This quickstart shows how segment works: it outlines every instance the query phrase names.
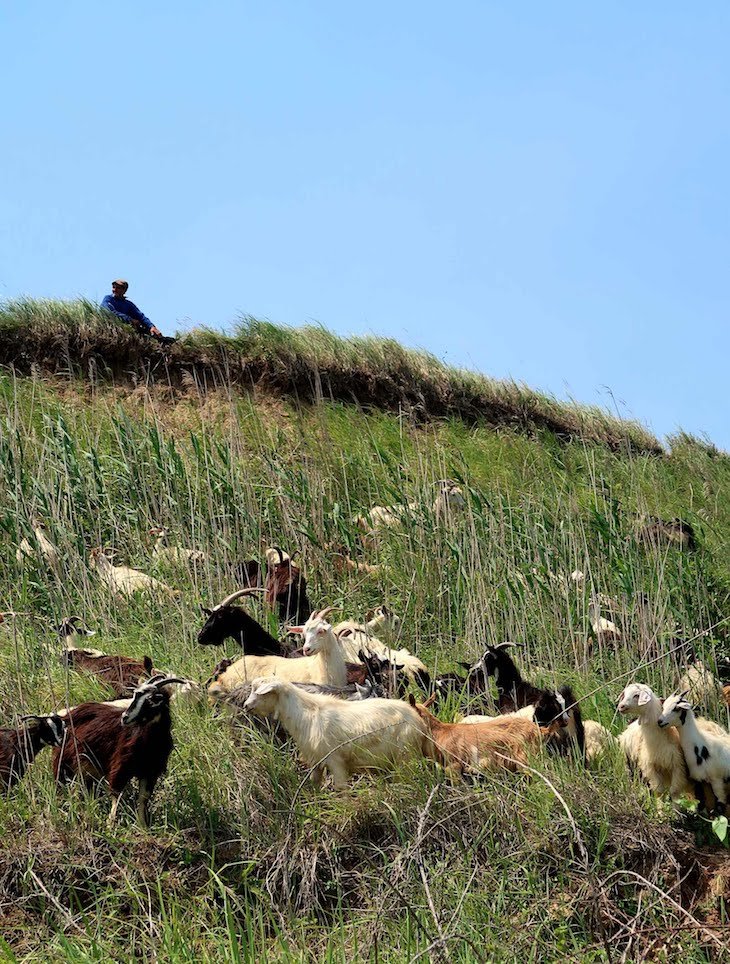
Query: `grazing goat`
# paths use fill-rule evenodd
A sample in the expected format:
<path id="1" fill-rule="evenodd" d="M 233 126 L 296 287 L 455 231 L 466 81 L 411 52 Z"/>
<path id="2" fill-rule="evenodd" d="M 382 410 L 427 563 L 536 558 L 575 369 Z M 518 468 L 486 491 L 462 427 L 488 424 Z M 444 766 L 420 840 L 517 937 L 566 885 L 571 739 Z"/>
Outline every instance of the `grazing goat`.
<path id="1" fill-rule="evenodd" d="M 730 733 L 717 726 L 710 728 L 706 725 L 700 726 L 700 721 L 695 718 L 693 708 L 686 698 L 686 692 L 668 697 L 664 702 L 661 714 L 657 722 L 660 728 L 674 727 L 678 733 L 682 752 L 691 778 L 697 782 L 709 782 L 717 801 L 717 811 L 724 814 L 730 783 Z"/>
<path id="2" fill-rule="evenodd" d="M 33 520 L 33 531 L 37 545 L 33 545 L 28 539 L 24 538 L 20 543 L 16 552 L 16 561 L 22 564 L 25 560 L 37 558 L 38 553 L 57 578 L 61 579 L 62 571 L 60 554 L 57 548 L 50 540 L 46 534 L 47 530 L 45 523 Z"/>
<path id="3" fill-rule="evenodd" d="M 179 592 L 156 579 L 139 570 L 124 566 L 115 566 L 101 547 L 91 550 L 90 557 L 92 564 L 96 569 L 101 579 L 105 582 L 115 595 L 129 597 L 133 596 L 139 592 L 144 592 L 171 597 L 179 597 Z"/>
<path id="4" fill-rule="evenodd" d="M 104 779 L 113 797 L 110 822 L 115 821 L 120 796 L 133 777 L 138 779 L 139 787 L 137 814 L 140 825 L 146 828 L 149 824 L 148 813 L 149 801 L 158 780 L 165 771 L 173 747 L 170 707 L 170 685 L 186 680 L 160 675 L 137 687 L 128 706 L 123 708 L 102 703 L 84 703 L 68 711 L 66 736 L 63 746 L 54 750 L 54 772 L 58 783 L 66 783 L 78 775 L 90 787 Z"/>
<path id="5" fill-rule="evenodd" d="M 347 665 L 339 643 L 326 616 L 331 612 L 331 608 L 313 613 L 303 627 L 291 627 L 291 632 L 304 635 L 305 641 L 302 659 L 289 659 L 273 655 L 267 656 L 245 655 L 236 660 L 207 688 L 211 696 L 219 696 L 243 682 L 264 676 L 274 676 L 294 682 L 309 682 L 343 686 L 347 684 Z"/>
<path id="6" fill-rule="evenodd" d="M 294 621 L 299 624 L 304 623 L 311 615 L 313 608 L 307 594 L 307 584 L 300 568 L 293 563 L 292 557 L 285 553 L 277 545 L 266 550 L 267 570 L 265 589 L 265 599 L 271 609 L 277 609 L 282 622 Z"/>
<path id="7" fill-rule="evenodd" d="M 200 550 L 167 545 L 170 532 L 169 527 L 159 526 L 149 530 L 149 534 L 156 537 L 152 552 L 153 560 L 179 566 L 203 563 L 208 561 L 208 556 L 204 551 Z"/>
<path id="8" fill-rule="evenodd" d="M 376 699 L 349 702 L 328 696 L 309 693 L 280 678 L 254 679 L 251 694 L 245 704 L 245 709 L 259 716 L 276 718 L 297 745 L 302 760 L 311 771 L 314 784 L 320 786 L 326 769 L 331 775 L 336 789 L 345 786 L 353 774 L 365 771 L 388 769 L 401 762 L 423 755 L 428 750 L 425 728 L 414 710 L 402 701 Z"/>
<path id="9" fill-rule="evenodd" d="M 662 543 L 674 545 L 689 551 L 695 551 L 697 547 L 696 535 L 691 524 L 679 518 L 675 518 L 669 521 L 656 517 L 649 517 L 648 522 L 640 527 L 638 535 L 639 540 L 652 547 L 656 548 Z"/>
<path id="10" fill-rule="evenodd" d="M 109 686 L 115 695 L 120 698 L 125 697 L 144 680 L 152 676 L 154 672 L 152 659 L 147 655 L 141 660 L 126 656 L 105 654 L 99 651 L 74 647 L 67 639 L 65 648 L 62 652 L 62 660 L 64 664 L 77 670 L 90 673 Z"/>
<path id="11" fill-rule="evenodd" d="M 16 728 L 0 728 L 0 787 L 9 788 L 15 785 L 24 775 L 27 769 L 44 746 L 60 746 L 63 740 L 65 724 L 61 717 L 54 713 L 47 716 L 23 716 L 21 725 Z"/>
<path id="12" fill-rule="evenodd" d="M 248 588 L 237 590 L 211 609 L 202 607 L 202 611 L 207 618 L 197 637 L 198 644 L 205 646 L 222 645 L 226 639 L 230 638 L 239 643 L 244 652 L 253 655 L 284 655 L 285 651 L 284 647 L 241 607 L 231 605 L 236 599 L 256 593 L 261 591 L 253 586 Z"/>
<path id="13" fill-rule="evenodd" d="M 658 722 L 662 713 L 662 703 L 648 685 L 633 682 L 623 690 L 617 706 L 618 712 L 625 716 L 636 718 L 619 737 L 619 743 L 630 763 L 637 767 L 642 777 L 653 791 L 658 794 L 670 793 L 672 800 L 695 796 L 676 730 L 659 728 Z"/>
<path id="14" fill-rule="evenodd" d="M 409 503 L 386 506 L 375 506 L 363 514 L 355 517 L 354 521 L 361 534 L 361 542 L 368 548 L 375 548 L 378 530 L 400 527 L 407 517 L 416 515 L 423 509 L 420 502 Z M 432 505 L 435 520 L 440 523 L 456 510 L 463 510 L 466 505 L 462 489 L 452 480 L 440 480 L 435 484 L 439 485 L 439 491 Z"/>
<path id="15" fill-rule="evenodd" d="M 530 719 L 514 716 L 499 717 L 490 721 L 471 724 L 457 723 L 443 723 L 427 710 L 437 697 L 434 693 L 424 704 L 417 703 L 411 694 L 408 700 L 427 728 L 430 737 L 425 755 L 441 764 L 451 779 L 463 776 L 465 770 L 486 770 L 503 768 L 514 772 L 520 765 L 528 763 L 528 752 L 534 752 L 549 738 L 551 729 L 536 726 Z"/>

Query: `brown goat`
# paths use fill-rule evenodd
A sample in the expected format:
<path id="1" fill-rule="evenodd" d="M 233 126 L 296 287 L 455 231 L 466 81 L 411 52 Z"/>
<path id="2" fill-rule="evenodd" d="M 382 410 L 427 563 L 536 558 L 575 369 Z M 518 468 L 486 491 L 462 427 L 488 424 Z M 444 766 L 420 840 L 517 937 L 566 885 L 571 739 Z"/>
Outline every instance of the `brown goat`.
<path id="1" fill-rule="evenodd" d="M 124 708 L 91 702 L 82 704 L 70 710 L 66 719 L 66 736 L 62 746 L 54 750 L 53 765 L 57 783 L 67 783 L 75 776 L 80 776 L 90 788 L 104 780 L 114 798 L 109 822 L 114 822 L 121 793 L 135 776 L 139 782 L 138 818 L 141 825 L 147 828 L 149 799 L 160 776 L 164 773 L 173 747 L 170 707 L 170 684 L 187 681 L 158 675 L 135 689 L 130 705 Z"/>
<path id="2" fill-rule="evenodd" d="M 417 703 L 410 693 L 409 702 L 427 726 L 430 738 L 426 755 L 443 766 L 451 780 L 463 776 L 465 770 L 486 770 L 505 769 L 516 772 L 520 764 L 528 763 L 528 753 L 536 751 L 550 737 L 551 729 L 538 726 L 533 722 L 523 717 L 499 717 L 488 722 L 477 724 L 443 723 L 426 708 L 435 700 L 435 694 L 423 704 Z"/>
<path id="3" fill-rule="evenodd" d="M 62 660 L 70 667 L 93 674 L 110 687 L 116 697 L 122 698 L 130 695 L 142 680 L 151 677 L 154 671 L 151 658 L 147 655 L 141 660 L 121 655 L 109 655 L 92 650 L 69 647 L 62 654 Z"/>

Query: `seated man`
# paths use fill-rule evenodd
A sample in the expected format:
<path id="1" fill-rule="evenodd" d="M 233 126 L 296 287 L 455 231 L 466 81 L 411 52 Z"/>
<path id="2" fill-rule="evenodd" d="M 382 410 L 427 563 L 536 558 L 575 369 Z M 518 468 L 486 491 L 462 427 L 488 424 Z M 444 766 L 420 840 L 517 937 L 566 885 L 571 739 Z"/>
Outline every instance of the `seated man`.
<path id="1" fill-rule="evenodd" d="M 112 294 L 105 297 L 102 302 L 101 307 L 113 313 L 126 322 L 132 325 L 138 331 L 143 334 L 149 334 L 158 339 L 163 340 L 162 332 L 138 309 L 136 305 L 125 297 L 129 284 L 123 280 L 112 281 Z"/>

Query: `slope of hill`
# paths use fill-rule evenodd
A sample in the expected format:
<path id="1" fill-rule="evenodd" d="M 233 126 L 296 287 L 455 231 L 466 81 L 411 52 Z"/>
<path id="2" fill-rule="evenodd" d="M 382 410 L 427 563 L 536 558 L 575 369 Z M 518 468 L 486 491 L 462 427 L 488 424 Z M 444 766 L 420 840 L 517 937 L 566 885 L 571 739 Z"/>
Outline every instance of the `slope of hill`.
<path id="1" fill-rule="evenodd" d="M 82 325 L 53 313 L 22 326 L 15 305 L 0 315 L 3 361 L 17 366 L 0 376 L 0 610 L 17 612 L 0 624 L 0 720 L 108 695 L 99 683 L 61 667 L 54 627 L 64 615 L 81 614 L 98 633 L 92 643 L 102 650 L 141 656 L 202 682 L 223 654 L 196 645 L 201 610 L 236 588 L 235 565 L 273 543 L 300 549 L 313 600 L 354 618 L 383 601 L 403 617 L 401 640 L 437 673 L 478 657 L 487 643 L 515 639 L 525 674 L 545 684 L 572 683 L 585 714 L 620 733 L 613 706 L 624 685 L 635 677 L 669 693 L 679 673 L 665 653 L 673 636 L 692 637 L 703 660 L 728 654 L 730 459 L 709 446 L 681 437 L 665 455 L 616 422 L 604 442 L 574 430 L 554 433 L 529 415 L 495 429 L 489 418 L 416 418 L 345 404 L 339 392 L 315 391 L 300 406 L 267 375 L 267 391 L 239 394 L 228 343 L 223 364 L 216 337 L 200 334 L 179 348 L 216 356 L 214 389 L 185 355 L 189 379 L 168 377 L 170 365 L 153 371 L 124 331 L 107 344 L 91 307 Z M 687 961 L 715 960 L 726 954 L 730 861 L 705 819 L 650 796 L 615 753 L 587 772 L 568 760 L 536 759 L 534 775 L 491 776 L 453 786 L 425 762 L 387 778 L 359 778 L 346 793 L 313 790 L 288 743 L 194 702 L 174 707 L 175 752 L 153 801 L 151 834 L 134 827 L 132 801 L 122 805 L 119 825 L 107 828 L 108 797 L 54 787 L 47 751 L 18 788 L 0 799 L 0 955 L 9 960 L 332 960 L 609 960 L 659 958 L 667 946 Z M 90 548 L 113 547 L 120 561 L 151 571 L 182 590 L 179 600 L 113 600 L 88 565 Z M 371 505 L 413 501 L 421 505 L 367 553 L 359 547 L 353 516 Z M 698 550 L 642 545 L 636 533 L 646 515 L 687 519 L 697 532 Z M 204 549 L 211 561 L 191 571 L 154 563 L 148 529 L 159 523 L 170 527 L 174 543 Z M 60 579 L 36 558 L 17 561 L 16 546 L 31 535 L 33 520 L 43 520 L 63 559 Z M 597 592 L 610 596 L 624 638 L 611 646 L 592 637 L 587 606 Z M 466 494 L 466 512 L 440 525 L 430 509 L 436 479 L 458 479 Z M 338 572 L 326 547 L 336 542 L 380 568 L 370 575 Z M 285 383 L 300 361 L 290 361 L 286 333 L 266 372 L 287 360 Z M 270 345 L 251 324 L 237 345 L 250 366 L 251 342 Z M 256 600 L 246 603 L 252 614 L 275 629 L 273 618 Z M 727 725 L 726 713 L 716 702 L 704 710 Z M 64 346 L 66 364 L 53 360 L 52 346 Z M 123 370 L 148 375 L 132 387 Z M 115 378 L 98 378 L 102 356 Z M 459 710 L 454 701 L 442 709 L 447 720 Z"/>

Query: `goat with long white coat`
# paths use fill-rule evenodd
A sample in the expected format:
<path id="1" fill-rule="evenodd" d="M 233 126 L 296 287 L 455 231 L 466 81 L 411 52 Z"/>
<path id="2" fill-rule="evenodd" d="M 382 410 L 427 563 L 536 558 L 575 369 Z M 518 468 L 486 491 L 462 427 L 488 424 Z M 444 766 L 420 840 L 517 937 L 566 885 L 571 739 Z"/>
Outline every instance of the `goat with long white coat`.
<path id="1" fill-rule="evenodd" d="M 131 597 L 140 592 L 145 592 L 155 595 L 173 597 L 179 596 L 179 592 L 162 582 L 139 570 L 124 566 L 115 566 L 100 546 L 92 550 L 90 554 L 91 563 L 96 569 L 100 577 L 115 595 Z"/>
<path id="2" fill-rule="evenodd" d="M 715 725 L 711 728 L 699 725 L 700 721 L 695 718 L 692 706 L 686 699 L 686 692 L 668 697 L 664 702 L 661 714 L 657 722 L 659 727 L 663 729 L 673 727 L 678 734 L 682 752 L 690 775 L 696 782 L 706 781 L 710 784 L 717 800 L 717 811 L 724 811 L 730 785 L 730 733 Z"/>
<path id="3" fill-rule="evenodd" d="M 208 562 L 208 555 L 201 550 L 169 545 L 168 541 L 170 533 L 169 527 L 157 526 L 150 529 L 150 534 L 156 538 L 152 551 L 153 560 L 178 566 L 185 566 Z"/>
<path id="4" fill-rule="evenodd" d="M 395 650 L 388 646 L 374 634 L 384 628 L 396 631 L 400 625 L 401 619 L 385 606 L 380 606 L 368 615 L 367 623 L 359 623 L 354 620 L 342 621 L 334 626 L 333 630 L 341 645 L 346 660 L 353 663 L 361 662 L 360 653 L 364 652 L 377 656 L 402 670 L 410 681 L 417 683 L 425 689 L 429 688 L 430 678 L 427 667 L 405 647 Z"/>
<path id="5" fill-rule="evenodd" d="M 618 712 L 627 717 L 634 717 L 633 721 L 619 737 L 619 743 L 630 763 L 637 767 L 641 775 L 655 793 L 660 794 L 668 793 L 673 800 L 694 796 L 694 790 L 689 778 L 677 731 L 664 729 L 658 725 L 662 712 L 662 703 L 649 686 L 633 682 L 623 690 L 617 706 Z"/>
<path id="6" fill-rule="evenodd" d="M 384 529 L 397 528 L 403 525 L 404 520 L 410 516 L 418 515 L 423 509 L 422 503 L 414 502 L 384 506 L 375 506 L 363 514 L 355 517 L 354 521 L 361 533 L 361 540 L 364 546 L 371 548 L 375 546 L 378 531 Z M 432 510 L 436 521 L 441 523 L 456 511 L 463 511 L 467 505 L 461 487 L 451 480 L 438 480 L 439 491 L 432 505 Z"/>
<path id="7" fill-rule="evenodd" d="M 62 574 L 60 553 L 57 548 L 51 541 L 46 534 L 47 529 L 44 523 L 34 520 L 33 525 L 33 531 L 37 546 L 33 546 L 29 540 L 25 538 L 21 541 L 16 552 L 16 559 L 18 563 L 22 563 L 39 555 L 49 567 L 56 577 L 60 579 Z"/>
<path id="8" fill-rule="evenodd" d="M 273 676 L 293 682 L 310 682 L 344 687 L 347 683 L 347 664 L 339 642 L 326 618 L 332 607 L 313 613 L 303 627 L 293 627 L 288 631 L 304 635 L 304 656 L 294 659 L 277 656 L 265 656 L 245 655 L 231 663 L 208 687 L 209 696 L 219 697 L 243 683 L 250 682 L 255 678 Z"/>
<path id="9" fill-rule="evenodd" d="M 311 776 L 315 785 L 321 785 L 325 770 L 331 774 L 335 788 L 344 787 L 355 773 L 374 770 L 391 769 L 398 763 L 423 756 L 427 750 L 427 736 L 425 728 L 415 711 L 403 701 L 380 699 L 348 702 L 337 698 L 305 692 L 290 682 L 275 677 L 254 680 L 250 697 L 243 704 L 246 710 L 263 717 L 275 717 L 295 742 L 304 763 L 312 772 Z"/>

